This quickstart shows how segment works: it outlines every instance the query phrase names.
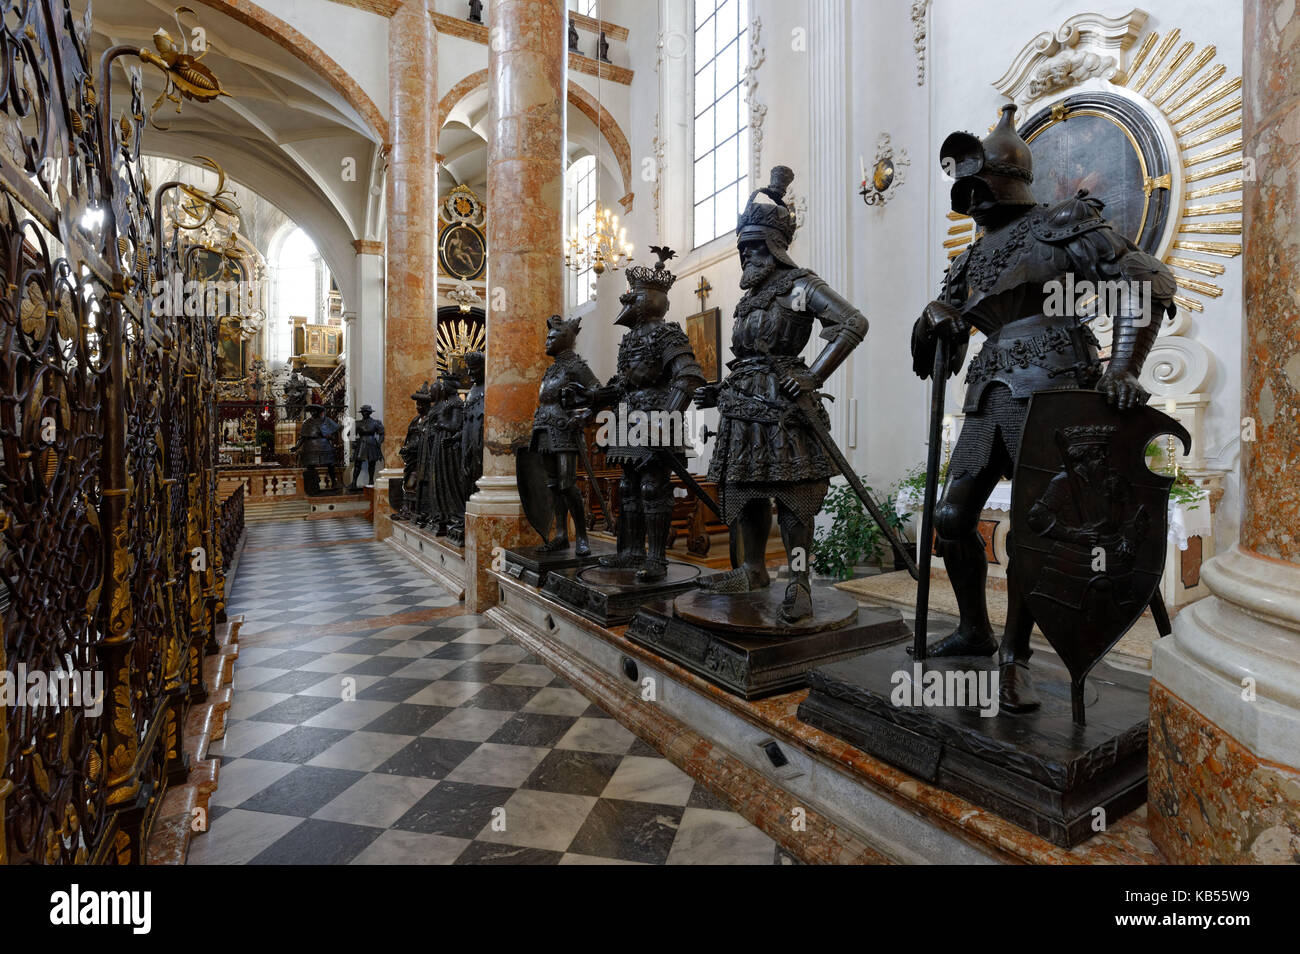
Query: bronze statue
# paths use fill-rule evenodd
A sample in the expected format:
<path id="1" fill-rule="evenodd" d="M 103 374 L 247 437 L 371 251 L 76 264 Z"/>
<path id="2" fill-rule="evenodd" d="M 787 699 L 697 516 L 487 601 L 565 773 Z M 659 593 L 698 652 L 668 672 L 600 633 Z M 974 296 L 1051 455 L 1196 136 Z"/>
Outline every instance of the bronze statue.
<path id="1" fill-rule="evenodd" d="M 458 379 L 453 374 L 445 373 L 439 377 L 435 386 L 435 402 L 430 412 L 426 426 L 426 435 L 430 444 L 433 475 L 431 509 L 429 524 L 434 527 L 436 535 L 445 535 L 456 539 L 463 538 L 464 514 L 463 477 L 461 465 L 461 433 L 463 425 L 463 402 L 458 393 Z"/>
<path id="2" fill-rule="evenodd" d="M 579 318 L 565 320 L 559 315 L 553 315 L 547 319 L 546 353 L 554 359 L 542 377 L 528 450 L 517 455 L 517 469 L 522 471 L 521 494 L 527 486 L 531 498 L 542 498 L 538 484 L 545 481 L 545 498 L 525 501 L 530 520 L 544 539 L 548 526 L 553 525 L 552 535 L 538 548 L 544 552 L 560 551 L 569 547 L 568 522 L 572 516 L 576 541 L 575 555 L 585 557 L 591 552 L 587 534 L 585 503 L 577 486 L 579 454 L 585 447 L 582 429 L 589 416 L 589 411 L 563 407 L 561 399 L 571 384 L 594 389 L 600 383 L 585 361 L 574 350 L 581 323 Z"/>
<path id="3" fill-rule="evenodd" d="M 946 487 L 934 515 L 937 550 L 943 558 L 961 611 L 957 630 L 925 649 L 928 656 L 999 655 L 1001 707 L 1013 712 L 1033 710 L 1039 703 L 1028 674 L 1029 638 L 1034 621 L 1024 602 L 1015 559 L 1008 564 L 1009 618 L 1000 647 L 994 640 L 985 602 L 986 556 L 977 525 L 983 507 L 1000 478 L 1013 476 L 1031 395 L 1048 390 L 1095 389 L 1121 412 L 1143 407 L 1149 395 L 1137 381 L 1165 314 L 1174 314 L 1175 280 L 1164 265 L 1123 237 L 1101 215 L 1103 204 L 1082 189 L 1075 197 L 1051 206 L 1037 202 L 1029 186 L 1033 179 L 1031 152 L 1014 127 L 1015 105 L 1006 105 L 996 128 L 982 141 L 965 131 L 951 134 L 940 147 L 943 166 L 956 180 L 951 192 L 952 209 L 975 219 L 983 234 L 949 266 L 940 297 L 927 305 L 912 332 L 914 370 L 922 379 L 933 375 L 940 341 L 948 350 L 947 375 L 962 367 L 972 328 L 986 334 L 985 345 L 968 369 L 963 426 L 949 464 Z M 1122 283 L 1110 361 L 1103 371 L 1097 340 L 1083 317 L 1051 306 L 1050 299 L 1069 279 Z M 1067 452 L 1071 468 L 1082 465 L 1082 443 Z"/>
<path id="4" fill-rule="evenodd" d="M 478 480 L 482 476 L 484 441 L 485 356 L 481 350 L 464 354 L 464 364 L 471 385 L 464 401 L 462 438 L 461 442 L 462 492 L 465 502 L 475 492 Z"/>
<path id="5" fill-rule="evenodd" d="M 286 419 L 293 422 L 302 421 L 305 410 L 309 403 L 309 393 L 310 385 L 302 374 L 297 371 L 292 371 L 284 386 L 284 396 Z"/>
<path id="6" fill-rule="evenodd" d="M 796 229 L 795 215 L 783 199 L 794 173 L 785 166 L 773 167 L 769 185 L 752 193 L 735 232 L 743 270 L 740 283 L 745 292 L 735 310 L 729 373 L 720 385 L 705 385 L 694 396 L 700 408 L 719 407 L 721 418 L 708 475 L 719 483 L 723 516 L 740 551 L 741 566 L 703 581 L 702 586 L 714 593 L 742 593 L 770 585 L 765 557 L 773 501 L 792 576 L 781 607 L 780 621 L 791 624 L 813 615 L 809 571 L 814 525 L 833 474 L 840 469 L 826 430 L 830 421 L 816 392 L 865 337 L 867 318 L 809 269 L 797 267 L 787 251 Z M 809 368 L 800 356 L 812 333 L 812 318 L 820 320 L 825 346 Z"/>
<path id="7" fill-rule="evenodd" d="M 349 490 L 355 493 L 359 488 L 363 467 L 366 473 L 366 485 L 373 485 L 375 475 L 382 460 L 382 445 L 385 434 L 382 422 L 372 418 L 373 408 L 367 404 L 358 409 L 362 418 L 354 425 L 354 441 L 352 449 L 353 475 Z"/>
<path id="8" fill-rule="evenodd" d="M 596 389 L 577 383 L 565 387 L 566 405 L 595 408 L 618 407 L 605 461 L 622 466 L 621 503 L 617 532 L 617 554 L 599 560 L 607 567 L 640 567 L 635 576 L 640 583 L 662 581 L 667 575 L 666 553 L 673 503 L 670 474 L 685 471 L 685 429 L 683 417 L 696 390 L 705 380 L 684 330 L 676 323 L 663 320 L 669 308 L 668 293 L 676 278 L 664 265 L 676 254 L 669 248 L 650 246 L 658 260 L 653 268 L 633 265 L 626 272 L 629 289 L 620 298 L 623 308 L 615 323 L 629 328 L 619 344 L 617 372 L 606 387 Z"/>
<path id="9" fill-rule="evenodd" d="M 398 453 L 403 462 L 402 503 L 400 514 L 404 519 L 415 519 L 419 513 L 419 481 L 418 474 L 423 436 L 423 425 L 432 403 L 432 394 L 427 381 L 410 397 L 415 402 L 417 410 L 416 416 L 410 421 L 403 444 Z"/>
<path id="10" fill-rule="evenodd" d="M 325 492 L 321 488 L 318 468 L 326 467 L 331 491 L 338 489 L 337 460 L 331 437 L 339 428 L 332 419 L 324 415 L 324 407 L 310 403 L 306 408 L 307 420 L 302 423 L 298 439 L 289 450 L 299 452 L 299 465 L 304 468 L 304 484 L 307 495 L 318 495 Z"/>

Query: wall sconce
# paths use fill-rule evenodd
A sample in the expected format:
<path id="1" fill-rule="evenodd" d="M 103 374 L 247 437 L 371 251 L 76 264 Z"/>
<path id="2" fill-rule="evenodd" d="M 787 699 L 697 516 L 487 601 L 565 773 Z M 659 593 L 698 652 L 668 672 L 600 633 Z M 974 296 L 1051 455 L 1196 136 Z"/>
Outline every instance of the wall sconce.
<path id="1" fill-rule="evenodd" d="M 894 152 L 889 133 L 881 133 L 878 138 L 876 156 L 869 175 L 864 159 L 860 156 L 861 185 L 859 192 L 868 206 L 883 205 L 888 202 L 905 179 L 905 167 L 911 164 L 905 149 Z"/>

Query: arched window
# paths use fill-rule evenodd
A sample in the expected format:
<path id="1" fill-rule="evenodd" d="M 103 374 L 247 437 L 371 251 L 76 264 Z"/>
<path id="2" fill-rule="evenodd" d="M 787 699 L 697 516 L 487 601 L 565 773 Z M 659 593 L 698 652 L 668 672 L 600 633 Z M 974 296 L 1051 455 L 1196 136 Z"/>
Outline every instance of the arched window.
<path id="1" fill-rule="evenodd" d="M 596 178 L 598 174 L 594 155 L 586 155 L 574 161 L 567 171 L 566 234 L 570 234 L 576 229 L 580 241 L 589 233 L 594 224 L 596 213 Z M 590 267 L 578 272 L 570 270 L 568 276 L 567 300 L 570 308 L 575 308 L 585 304 L 595 297 L 595 272 Z"/>
<path id="2" fill-rule="evenodd" d="M 748 196 L 748 174 L 750 159 L 748 107 L 741 84 L 747 58 L 748 0 L 696 0 L 694 7 L 694 137 L 693 141 L 694 181 L 694 247 L 700 247 L 733 228 Z"/>
<path id="3" fill-rule="evenodd" d="M 319 257 L 314 241 L 300 228 L 294 228 L 274 252 L 270 266 L 273 279 L 269 342 L 271 362 L 286 362 L 293 353 L 291 318 L 295 316 L 307 317 L 312 323 L 321 319 L 318 313 L 318 267 Z"/>

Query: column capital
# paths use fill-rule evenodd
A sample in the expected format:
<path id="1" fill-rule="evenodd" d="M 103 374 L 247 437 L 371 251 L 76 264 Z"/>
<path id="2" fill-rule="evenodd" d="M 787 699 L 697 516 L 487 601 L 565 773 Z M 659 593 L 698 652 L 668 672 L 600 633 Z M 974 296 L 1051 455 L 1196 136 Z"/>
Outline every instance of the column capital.
<path id="1" fill-rule="evenodd" d="M 352 243 L 355 253 L 359 255 L 382 255 L 384 252 L 384 243 L 380 241 L 368 239 L 356 239 Z"/>

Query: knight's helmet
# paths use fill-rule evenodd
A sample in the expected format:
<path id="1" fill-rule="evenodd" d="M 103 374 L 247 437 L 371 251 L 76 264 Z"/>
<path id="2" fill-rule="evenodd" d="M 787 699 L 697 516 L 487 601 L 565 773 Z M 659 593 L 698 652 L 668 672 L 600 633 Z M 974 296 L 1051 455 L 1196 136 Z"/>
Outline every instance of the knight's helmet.
<path id="1" fill-rule="evenodd" d="M 1017 108 L 1013 103 L 1002 107 L 1001 117 L 992 132 L 982 142 L 969 132 L 957 132 L 948 136 L 942 145 L 940 154 L 942 167 L 956 179 L 951 192 L 952 209 L 961 214 L 967 214 L 980 193 L 1002 206 L 1036 205 L 1037 201 L 1030 187 L 1033 180 L 1032 157 L 1029 147 L 1016 131 L 1014 117 Z"/>
<path id="2" fill-rule="evenodd" d="M 675 282 L 677 277 L 665 266 L 667 261 L 676 256 L 675 251 L 666 246 L 652 246 L 649 250 L 657 256 L 658 261 L 651 267 L 640 265 L 629 266 L 626 270 L 626 277 L 629 289 L 620 299 L 625 305 L 629 304 L 631 293 L 643 290 L 657 291 L 663 294 L 664 302 L 660 317 L 667 312 L 667 294 Z M 628 314 L 626 309 L 614 323 L 624 325 L 631 325 L 635 320 L 634 316 Z"/>
<path id="3" fill-rule="evenodd" d="M 743 213 L 739 217 L 736 233 L 737 247 L 749 242 L 763 241 L 771 253 L 777 260 L 790 267 L 796 266 L 787 251 L 797 228 L 796 216 L 784 200 L 785 192 L 795 176 L 789 167 L 778 165 L 771 168 L 769 184 L 752 192 Z"/>

